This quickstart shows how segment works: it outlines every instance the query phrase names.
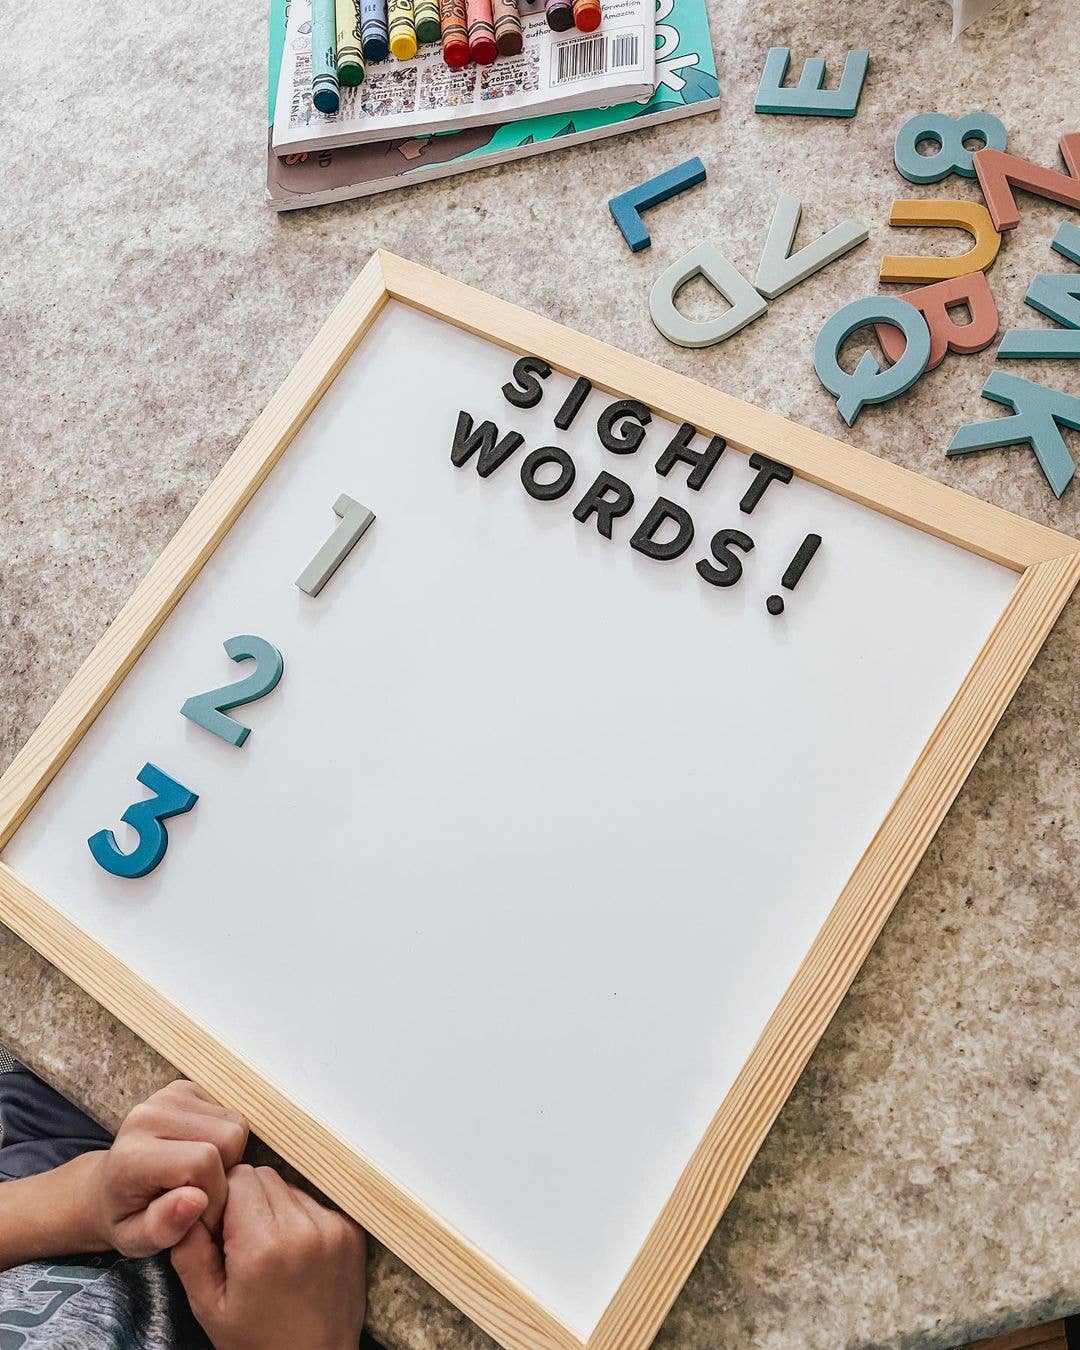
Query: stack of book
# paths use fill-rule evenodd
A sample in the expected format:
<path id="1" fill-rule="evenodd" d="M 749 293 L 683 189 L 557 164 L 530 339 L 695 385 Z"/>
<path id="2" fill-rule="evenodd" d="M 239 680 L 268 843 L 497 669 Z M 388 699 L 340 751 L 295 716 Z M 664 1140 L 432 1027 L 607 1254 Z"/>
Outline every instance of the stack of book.
<path id="1" fill-rule="evenodd" d="M 338 113 L 323 115 L 311 103 L 311 0 L 272 0 L 270 17 L 267 200 L 277 211 L 368 195 L 710 110 L 719 106 L 719 92 L 704 0 L 602 0 L 602 26 L 589 35 L 553 33 L 546 22 L 541 0 L 519 3 L 524 37 L 521 55 L 455 70 L 446 66 L 437 47 L 419 52 L 413 60 L 369 66 L 363 85 L 343 89 Z"/>

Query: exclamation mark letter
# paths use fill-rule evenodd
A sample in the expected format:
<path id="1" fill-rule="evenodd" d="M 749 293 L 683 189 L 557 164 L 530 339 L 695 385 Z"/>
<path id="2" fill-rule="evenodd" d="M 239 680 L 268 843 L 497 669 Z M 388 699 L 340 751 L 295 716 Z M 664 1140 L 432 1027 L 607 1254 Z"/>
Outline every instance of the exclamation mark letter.
<path id="1" fill-rule="evenodd" d="M 781 586 L 788 590 L 794 590 L 814 556 L 822 541 L 820 535 L 808 534 L 805 538 L 781 579 Z M 768 597 L 766 604 L 768 612 L 775 616 L 784 612 L 785 604 L 782 596 L 775 594 Z"/>

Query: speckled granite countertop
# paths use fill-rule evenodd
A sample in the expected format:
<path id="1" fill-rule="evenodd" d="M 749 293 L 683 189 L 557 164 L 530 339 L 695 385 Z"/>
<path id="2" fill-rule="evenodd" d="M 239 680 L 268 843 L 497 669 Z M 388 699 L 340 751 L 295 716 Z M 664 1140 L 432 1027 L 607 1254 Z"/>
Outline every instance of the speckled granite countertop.
<path id="1" fill-rule="evenodd" d="M 43 0 L 5 14 L 6 100 L 0 263 L 1 763 L 10 760 L 204 488 L 374 247 L 384 246 L 1059 529 L 1080 533 L 1080 485 L 1056 504 L 1026 449 L 946 461 L 942 449 L 958 424 L 993 414 L 978 396 L 993 353 L 949 359 L 905 397 L 863 415 L 848 434 L 810 367 L 812 337 L 840 303 L 874 292 L 881 253 L 926 240 L 885 226 L 893 196 L 975 195 L 955 177 L 936 190 L 903 185 L 890 163 L 897 125 L 914 111 L 992 109 L 1007 123 L 1011 149 L 1051 164 L 1059 135 L 1080 125 L 1080 29 L 1074 0 L 1009 1 L 953 46 L 944 3 L 711 1 L 724 107 L 718 114 L 374 199 L 277 219 L 263 206 L 265 21 L 259 3 L 198 8 L 132 0 L 97 8 Z M 1080 604 L 1072 602 L 1012 704 L 667 1320 L 658 1343 L 669 1350 L 936 1347 L 1080 1308 L 1077 1011 L 1080 1001 L 1078 732 Z M 871 225 L 871 242 L 773 304 L 767 316 L 720 347 L 700 353 L 669 347 L 648 321 L 647 290 L 660 269 L 707 236 L 751 274 L 779 190 L 801 196 L 810 234 L 854 214 Z M 108 1124 L 172 1074 L 170 1068 L 14 938 L 0 931 L 0 1039 Z M 856 120 L 755 118 L 751 100 L 766 48 L 780 42 L 838 65 L 849 46 L 871 50 L 871 71 Z M 477 1347 L 491 1343 L 386 1251 L 374 1252 L 370 1328 L 394 1350 Z M 1022 321 L 1022 298 L 1032 274 L 1065 266 L 1047 247 L 1064 209 L 1025 197 L 1021 227 L 1006 239 L 989 278 L 1005 325 Z M 649 214 L 653 248 L 631 256 L 606 215 L 609 196 L 697 152 L 708 164 L 708 183 Z M 1079 393 L 1080 373 L 1061 361 L 1018 372 Z M 374 1008 L 366 1035 L 386 1034 Z"/>

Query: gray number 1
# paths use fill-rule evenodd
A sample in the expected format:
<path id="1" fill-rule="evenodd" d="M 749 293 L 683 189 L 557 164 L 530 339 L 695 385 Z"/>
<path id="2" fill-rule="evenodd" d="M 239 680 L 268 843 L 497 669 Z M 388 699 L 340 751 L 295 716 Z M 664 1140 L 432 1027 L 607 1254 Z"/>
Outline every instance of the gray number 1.
<path id="1" fill-rule="evenodd" d="M 334 504 L 333 510 L 341 520 L 328 540 L 318 551 L 296 581 L 296 586 L 311 597 L 317 596 L 333 574 L 376 518 L 372 510 L 343 493 Z"/>

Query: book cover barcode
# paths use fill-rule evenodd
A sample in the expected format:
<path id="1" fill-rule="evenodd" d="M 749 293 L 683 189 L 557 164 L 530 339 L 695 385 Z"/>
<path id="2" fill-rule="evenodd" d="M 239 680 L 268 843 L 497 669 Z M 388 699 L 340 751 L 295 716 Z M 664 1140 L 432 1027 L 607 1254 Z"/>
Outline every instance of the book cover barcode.
<path id="1" fill-rule="evenodd" d="M 557 43 L 552 52 L 554 62 L 553 83 L 559 85 L 607 74 L 611 71 L 636 69 L 641 66 L 642 29 L 634 29 L 608 33 L 601 33 Z"/>

